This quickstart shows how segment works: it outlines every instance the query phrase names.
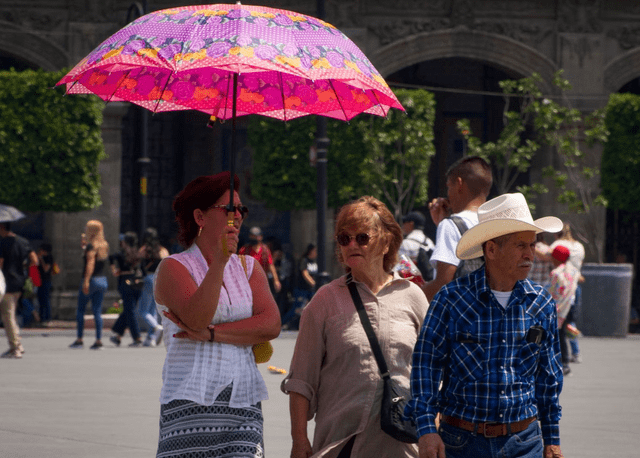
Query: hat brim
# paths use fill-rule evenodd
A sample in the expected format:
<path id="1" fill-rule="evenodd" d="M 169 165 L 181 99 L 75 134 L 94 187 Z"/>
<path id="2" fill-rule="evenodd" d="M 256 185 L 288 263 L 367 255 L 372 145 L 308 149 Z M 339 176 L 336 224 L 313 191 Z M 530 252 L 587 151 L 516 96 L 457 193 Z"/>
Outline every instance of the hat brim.
<path id="1" fill-rule="evenodd" d="M 513 233 L 525 231 L 533 231 L 537 234 L 543 232 L 556 233 L 562 230 L 563 224 L 559 218 L 550 216 L 534 220 L 533 224 L 523 221 L 511 219 L 496 219 L 483 222 L 466 231 L 460 240 L 457 247 L 456 252 L 457 257 L 462 260 L 473 259 L 483 255 L 482 246 L 484 242 L 488 241 L 501 236 Z"/>

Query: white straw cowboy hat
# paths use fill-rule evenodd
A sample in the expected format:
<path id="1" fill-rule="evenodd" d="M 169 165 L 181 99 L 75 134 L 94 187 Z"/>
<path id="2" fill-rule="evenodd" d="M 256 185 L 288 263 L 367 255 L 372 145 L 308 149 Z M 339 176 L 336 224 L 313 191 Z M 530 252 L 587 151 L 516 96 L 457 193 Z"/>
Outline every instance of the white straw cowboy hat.
<path id="1" fill-rule="evenodd" d="M 523 231 L 548 232 L 555 233 L 562 230 L 563 224 L 560 219 L 552 216 L 540 218 L 534 221 L 531 214 L 525 198 L 520 192 L 511 194 L 505 194 L 486 202 L 478 208 L 478 216 L 479 224 L 466 231 L 459 242 L 456 251 L 457 257 L 462 260 L 477 258 L 483 255 L 482 243 L 504 235 Z"/>

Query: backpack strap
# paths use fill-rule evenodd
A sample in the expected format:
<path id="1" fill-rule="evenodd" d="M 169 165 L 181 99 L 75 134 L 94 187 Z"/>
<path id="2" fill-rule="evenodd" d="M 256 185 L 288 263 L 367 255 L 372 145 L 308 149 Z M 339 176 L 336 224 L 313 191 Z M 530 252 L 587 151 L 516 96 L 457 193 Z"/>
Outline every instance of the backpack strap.
<path id="1" fill-rule="evenodd" d="M 465 235 L 464 234 L 468 229 L 467 225 L 461 217 L 455 215 L 451 215 L 453 216 L 448 217 L 456 226 L 461 235 Z"/>

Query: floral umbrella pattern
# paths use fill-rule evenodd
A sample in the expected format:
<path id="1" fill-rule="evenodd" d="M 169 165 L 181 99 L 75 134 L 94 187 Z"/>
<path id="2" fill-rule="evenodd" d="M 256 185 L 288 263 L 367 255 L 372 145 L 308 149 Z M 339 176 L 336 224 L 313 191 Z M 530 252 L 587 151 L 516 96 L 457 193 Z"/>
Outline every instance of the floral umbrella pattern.
<path id="1" fill-rule="evenodd" d="M 312 114 L 347 120 L 362 112 L 385 116 L 391 107 L 403 109 L 383 78 L 357 46 L 335 27 L 318 19 L 289 11 L 254 6 L 221 4 L 217 5 L 200 5 L 162 10 L 142 16 L 107 39 L 68 73 L 58 84 L 66 84 L 67 93 L 93 93 L 108 101 L 129 101 L 155 112 L 195 109 L 221 119 L 232 118 L 233 75 L 237 73 L 237 116 L 259 114 L 285 120 Z"/>

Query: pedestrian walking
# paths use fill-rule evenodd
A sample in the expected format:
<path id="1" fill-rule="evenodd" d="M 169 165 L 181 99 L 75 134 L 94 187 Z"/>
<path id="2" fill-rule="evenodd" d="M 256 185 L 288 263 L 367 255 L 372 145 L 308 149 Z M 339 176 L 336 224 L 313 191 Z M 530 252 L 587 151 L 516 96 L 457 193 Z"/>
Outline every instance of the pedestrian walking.
<path id="1" fill-rule="evenodd" d="M 525 197 L 518 193 L 502 195 L 478 207 L 479 224 L 465 232 L 456 249 L 457 256 L 463 260 L 484 256 L 485 263 L 483 267 L 444 286 L 432 301 L 414 351 L 411 379 L 412 398 L 404 412 L 416 420 L 421 458 L 478 458 L 551 458 L 561 457 L 559 422 L 561 414 L 559 400 L 563 379 L 555 302 L 548 291 L 527 279 L 533 260 L 537 232 L 560 232 L 563 223 L 556 217 L 546 217 L 533 221 Z M 439 429 L 436 425 L 437 414 L 441 415 Z"/>
<path id="2" fill-rule="evenodd" d="M 107 286 L 105 268 L 108 261 L 108 254 L 109 246 L 104 235 L 103 224 L 97 220 L 89 220 L 86 225 L 85 230 L 81 237 L 84 248 L 83 255 L 83 268 L 82 279 L 78 295 L 76 319 L 77 325 L 77 339 L 69 346 L 74 349 L 83 348 L 84 320 L 86 305 L 91 302 L 95 325 L 96 339 L 90 350 L 100 350 L 103 346 L 101 339 L 103 322 L 102 317 L 102 305 Z"/>

